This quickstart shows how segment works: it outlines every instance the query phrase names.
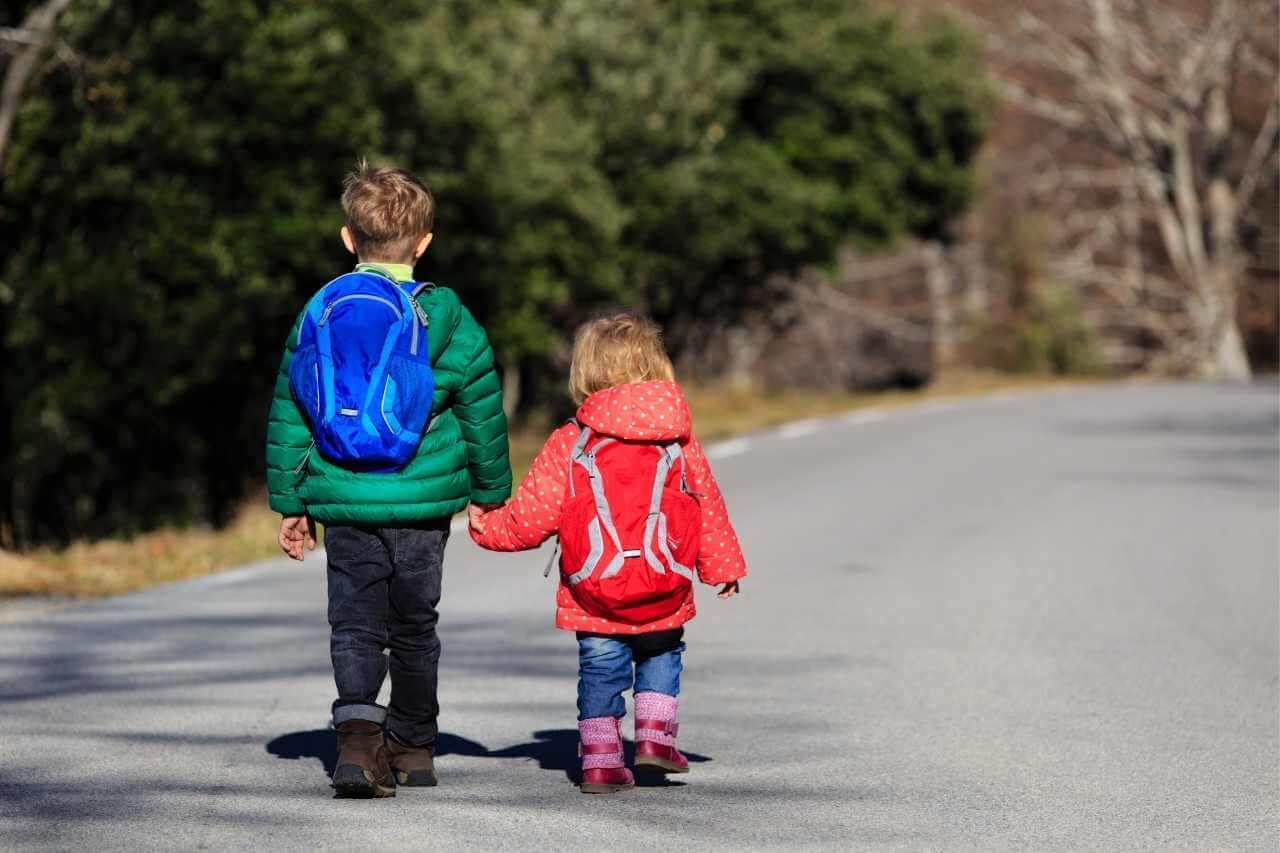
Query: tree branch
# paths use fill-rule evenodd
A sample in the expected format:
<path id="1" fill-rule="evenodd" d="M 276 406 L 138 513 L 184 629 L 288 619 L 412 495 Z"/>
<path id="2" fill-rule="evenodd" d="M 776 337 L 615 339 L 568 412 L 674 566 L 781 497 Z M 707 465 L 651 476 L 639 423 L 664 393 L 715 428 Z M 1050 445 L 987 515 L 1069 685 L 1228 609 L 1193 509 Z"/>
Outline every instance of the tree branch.
<path id="1" fill-rule="evenodd" d="M 1237 206 L 1241 209 L 1247 208 L 1262 177 L 1269 170 L 1265 168 L 1268 164 L 1274 169 L 1278 160 L 1273 156 L 1274 150 L 1280 142 L 1280 134 L 1277 127 L 1277 103 L 1280 99 L 1280 86 L 1273 88 L 1272 94 L 1264 120 L 1250 147 L 1236 190 Z"/>
<path id="2" fill-rule="evenodd" d="M 54 43 L 54 33 L 58 19 L 71 4 L 72 0 L 48 0 L 29 14 L 19 32 L 23 33 L 24 45 L 8 64 L 0 92 L 0 165 L 3 164 L 4 155 L 26 84 L 32 74 L 43 51 Z"/>

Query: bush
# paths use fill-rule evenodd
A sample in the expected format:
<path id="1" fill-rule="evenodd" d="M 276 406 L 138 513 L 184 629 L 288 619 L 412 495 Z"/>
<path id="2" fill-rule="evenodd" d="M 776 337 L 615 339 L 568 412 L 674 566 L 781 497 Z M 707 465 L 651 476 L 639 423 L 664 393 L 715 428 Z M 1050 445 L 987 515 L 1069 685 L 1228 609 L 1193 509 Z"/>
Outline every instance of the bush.
<path id="1" fill-rule="evenodd" d="M 321 4 L 208 0 L 194 7 L 151 0 L 81 0 L 66 15 L 63 36 L 79 57 L 74 68 L 55 63 L 33 83 L 3 167 L 0 260 L 0 545 L 66 541 L 197 519 L 223 522 L 260 470 L 265 411 L 283 337 L 307 295 L 350 263 L 337 242 L 339 178 L 359 154 L 424 174 L 440 202 L 436 239 L 418 274 L 456 287 L 489 330 L 504 366 L 538 374 L 583 315 L 615 303 L 651 310 L 666 322 L 703 311 L 730 314 L 758 297 L 771 273 L 826 262 L 843 241 L 887 242 L 901 235 L 936 233 L 970 198 L 984 102 L 976 50 L 960 30 L 942 24 L 911 32 L 892 14 L 842 0 L 756 0 L 732 4 L 668 0 L 439 2 L 344 0 Z"/>
<path id="2" fill-rule="evenodd" d="M 998 369 L 1011 372 L 1071 376 L 1095 375 L 1103 371 L 1104 363 L 1099 353 L 1096 334 L 1084 313 L 1079 296 L 1068 288 L 1050 284 L 1034 288 L 1021 315 L 1002 324 L 984 321 L 974 330 L 972 338 L 982 351 L 983 361 Z"/>

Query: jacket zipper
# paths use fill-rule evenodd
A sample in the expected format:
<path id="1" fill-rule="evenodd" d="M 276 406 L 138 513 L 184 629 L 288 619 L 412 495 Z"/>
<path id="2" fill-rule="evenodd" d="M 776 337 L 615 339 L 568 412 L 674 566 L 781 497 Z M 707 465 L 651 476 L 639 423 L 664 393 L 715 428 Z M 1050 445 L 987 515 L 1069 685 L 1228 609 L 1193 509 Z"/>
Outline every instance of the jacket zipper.
<path id="1" fill-rule="evenodd" d="M 295 474 L 301 474 L 305 468 L 309 460 L 310 455 L 315 446 L 315 441 L 313 440 L 308 447 L 299 463 L 295 468 L 293 472 Z"/>

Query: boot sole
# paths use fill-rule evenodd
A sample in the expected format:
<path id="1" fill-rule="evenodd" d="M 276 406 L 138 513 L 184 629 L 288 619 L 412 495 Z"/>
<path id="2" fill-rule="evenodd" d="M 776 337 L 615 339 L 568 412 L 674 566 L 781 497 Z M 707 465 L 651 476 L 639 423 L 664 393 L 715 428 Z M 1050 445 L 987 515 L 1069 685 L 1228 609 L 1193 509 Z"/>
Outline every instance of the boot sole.
<path id="1" fill-rule="evenodd" d="M 426 771 L 419 770 L 410 772 L 400 771 L 394 771 L 398 786 L 413 787 L 434 787 L 438 785 L 438 779 L 433 771 Z"/>
<path id="2" fill-rule="evenodd" d="M 689 772 L 688 768 L 655 756 L 644 756 L 636 759 L 633 766 L 637 770 L 666 774 L 680 774 Z"/>
<path id="3" fill-rule="evenodd" d="M 635 785 L 625 784 L 616 784 L 582 783 L 580 786 L 580 791 L 585 794 L 603 794 L 614 793 L 629 790 Z"/>
<path id="4" fill-rule="evenodd" d="M 394 787 L 377 783 L 368 771 L 358 765 L 349 764 L 337 767 L 332 778 L 332 786 L 340 797 L 361 799 L 394 797 L 396 792 Z"/>

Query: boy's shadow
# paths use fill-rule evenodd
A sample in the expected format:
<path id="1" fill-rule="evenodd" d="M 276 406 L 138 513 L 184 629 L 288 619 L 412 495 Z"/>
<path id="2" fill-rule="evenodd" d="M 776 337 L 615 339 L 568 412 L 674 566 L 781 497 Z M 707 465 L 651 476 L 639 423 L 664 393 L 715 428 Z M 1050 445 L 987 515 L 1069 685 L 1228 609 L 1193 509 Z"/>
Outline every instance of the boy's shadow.
<path id="1" fill-rule="evenodd" d="M 561 772 L 575 784 L 581 781 L 580 764 L 577 754 L 578 732 L 575 728 L 534 731 L 532 741 L 492 751 L 475 741 L 445 732 L 440 733 L 437 740 L 436 756 L 457 755 L 506 759 L 521 759 L 537 761 L 541 769 Z M 327 776 L 331 776 L 335 768 L 337 754 L 335 733 L 329 728 L 288 733 L 275 738 L 266 744 L 266 752 L 279 758 L 293 760 L 314 758 L 320 761 Z M 636 773 L 637 785 L 643 787 L 677 787 L 686 784 L 674 778 L 658 774 Z M 684 751 L 691 764 L 713 760 L 706 756 Z M 628 766 L 633 765 L 634 745 L 626 741 L 624 748 Z"/>
<path id="2" fill-rule="evenodd" d="M 336 733 L 331 729 L 318 729 L 288 733 L 272 739 L 265 746 L 266 751 L 277 758 L 293 760 L 313 758 L 320 760 L 326 774 L 331 777 L 335 769 L 337 754 Z M 468 739 L 441 732 L 437 741 L 437 756 L 446 755 L 485 756 L 490 754 L 484 746 Z"/>

